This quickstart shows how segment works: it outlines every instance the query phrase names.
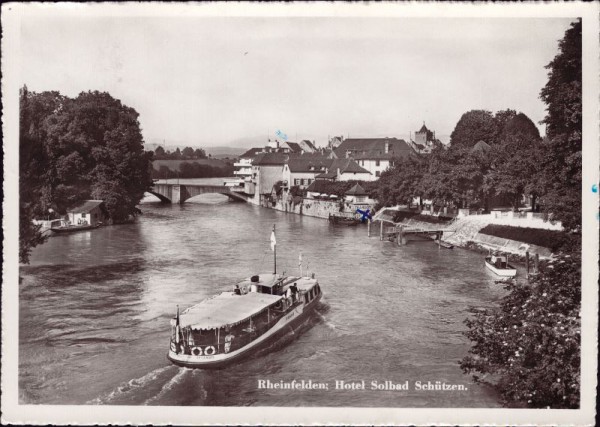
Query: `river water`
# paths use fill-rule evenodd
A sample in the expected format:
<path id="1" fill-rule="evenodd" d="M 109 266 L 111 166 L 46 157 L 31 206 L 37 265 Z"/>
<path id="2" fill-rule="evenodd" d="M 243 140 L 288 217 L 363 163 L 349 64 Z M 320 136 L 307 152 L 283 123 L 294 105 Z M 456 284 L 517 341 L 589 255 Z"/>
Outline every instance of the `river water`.
<path id="1" fill-rule="evenodd" d="M 336 227 L 321 219 L 294 215 L 227 200 L 221 195 L 203 195 L 183 205 L 141 204 L 143 214 L 135 224 L 109 226 L 90 231 L 55 237 L 33 251 L 31 265 L 20 268 L 19 389 L 21 403 L 142 405 L 438 407 L 499 407 L 499 397 L 491 390 L 475 383 L 460 371 L 458 362 L 470 349 L 463 322 L 472 307 L 488 307 L 503 295 L 503 289 L 485 269 L 480 255 L 461 249 L 440 249 L 431 242 L 411 242 L 405 247 L 367 237 L 366 226 Z M 318 277 L 324 296 L 316 313 L 299 329 L 291 332 L 273 347 L 234 366 L 216 372 L 175 367 L 167 361 L 171 320 L 178 304 L 183 308 L 230 287 L 239 279 L 273 268 L 269 240 L 273 223 L 277 228 L 278 270 L 298 274 L 298 254 L 302 252 L 306 269 Z M 411 391 L 335 390 L 335 381 L 373 381 L 410 382 Z M 287 390 L 258 388 L 259 379 L 274 382 L 295 380 L 329 383 L 329 390 Z M 414 381 L 462 384 L 466 391 L 426 391 L 413 389 Z"/>

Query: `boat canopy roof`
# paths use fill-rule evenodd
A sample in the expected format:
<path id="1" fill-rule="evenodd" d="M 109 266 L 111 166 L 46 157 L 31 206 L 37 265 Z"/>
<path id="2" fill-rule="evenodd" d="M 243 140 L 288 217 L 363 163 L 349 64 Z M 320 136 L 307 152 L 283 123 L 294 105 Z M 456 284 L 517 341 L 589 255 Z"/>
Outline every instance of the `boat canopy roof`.
<path id="1" fill-rule="evenodd" d="M 283 297 L 283 296 L 252 292 L 242 295 L 237 295 L 232 292 L 224 292 L 217 295 L 187 309 L 180 314 L 180 326 L 183 327 L 189 326 L 193 329 L 213 329 L 225 326 L 238 324 L 276 303 Z"/>

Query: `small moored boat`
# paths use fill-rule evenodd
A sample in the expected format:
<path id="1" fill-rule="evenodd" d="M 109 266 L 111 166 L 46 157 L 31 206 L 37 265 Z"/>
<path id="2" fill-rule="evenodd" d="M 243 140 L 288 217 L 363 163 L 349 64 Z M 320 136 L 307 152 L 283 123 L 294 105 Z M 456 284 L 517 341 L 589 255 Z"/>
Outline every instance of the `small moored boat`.
<path id="1" fill-rule="evenodd" d="M 194 368 L 220 368 L 245 358 L 254 353 L 261 347 L 289 331 L 289 327 L 299 325 L 314 309 L 322 295 L 318 281 L 314 278 L 314 274 L 310 277 L 277 274 L 275 257 L 274 272 L 255 275 L 236 284 L 231 291 L 226 291 L 205 300 L 177 314 L 171 321 L 172 329 L 168 359 L 176 365 Z M 271 244 L 275 256 L 275 237 L 273 228 Z"/>
<path id="2" fill-rule="evenodd" d="M 332 215 L 330 214 L 328 218 L 330 222 L 334 224 L 334 225 L 355 226 L 359 224 L 360 220 L 356 218 L 352 217 L 337 215 Z"/>
<path id="3" fill-rule="evenodd" d="M 59 234 L 65 233 L 69 233 L 73 232 L 89 230 L 97 228 L 101 225 L 101 223 L 91 224 L 87 223 L 77 224 L 72 224 L 67 221 L 61 220 L 61 225 L 52 226 L 50 229 L 52 232 L 61 233 Z"/>
<path id="4" fill-rule="evenodd" d="M 490 255 L 485 258 L 485 264 L 487 268 L 496 274 L 500 276 L 507 277 L 515 277 L 517 272 L 516 268 L 508 263 L 508 257 L 505 255 L 500 256 L 496 255 Z"/>

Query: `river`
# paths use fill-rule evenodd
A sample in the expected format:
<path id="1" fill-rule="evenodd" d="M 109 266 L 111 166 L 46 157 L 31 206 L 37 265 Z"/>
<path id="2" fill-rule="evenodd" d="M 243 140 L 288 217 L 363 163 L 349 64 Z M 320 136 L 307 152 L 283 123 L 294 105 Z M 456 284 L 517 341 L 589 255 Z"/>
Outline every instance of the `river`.
<path id="1" fill-rule="evenodd" d="M 288 214 L 247 204 L 231 202 L 221 195 L 204 195 L 182 205 L 140 204 L 143 214 L 135 224 L 108 226 L 95 230 L 51 238 L 33 251 L 30 265 L 20 268 L 19 398 L 22 404 L 65 404 L 255 406 L 453 407 L 498 407 L 501 402 L 493 390 L 476 384 L 461 371 L 458 362 L 470 349 L 463 322 L 472 307 L 489 307 L 505 293 L 484 266 L 481 255 L 461 249 L 440 249 L 431 242 L 411 242 L 405 247 L 367 237 L 366 226 L 336 227 L 321 219 Z M 234 366 L 216 372 L 175 367 L 166 360 L 170 332 L 169 319 L 174 316 L 177 304 L 184 308 L 218 292 L 230 289 L 237 280 L 273 268 L 269 240 L 273 223 L 277 230 L 278 270 L 298 273 L 298 256 L 301 251 L 306 268 L 317 276 L 325 295 L 316 313 L 298 330 L 291 332 L 277 345 Z M 464 385 L 465 391 L 406 391 L 334 390 L 335 380 L 351 381 L 436 382 Z M 330 390 L 297 390 L 259 389 L 259 379 L 273 382 L 299 380 L 330 383 Z"/>

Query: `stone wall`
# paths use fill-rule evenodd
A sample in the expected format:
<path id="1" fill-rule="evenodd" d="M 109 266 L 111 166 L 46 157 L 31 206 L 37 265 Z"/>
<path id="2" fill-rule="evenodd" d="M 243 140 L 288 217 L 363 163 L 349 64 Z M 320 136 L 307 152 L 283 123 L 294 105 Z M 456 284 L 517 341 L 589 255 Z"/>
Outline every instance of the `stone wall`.
<path id="1" fill-rule="evenodd" d="M 341 202 L 338 200 L 320 200 L 303 198 L 301 203 L 294 203 L 292 199 L 280 198 L 273 202 L 263 201 L 262 206 L 285 212 L 295 213 L 296 214 L 321 218 L 327 219 L 331 215 L 355 216 L 356 218 L 360 218 L 361 214 L 356 214 L 356 209 L 359 208 L 363 210 L 372 208 L 369 204 L 361 203 L 356 203 Z M 339 208 L 342 203 L 342 209 Z"/>

